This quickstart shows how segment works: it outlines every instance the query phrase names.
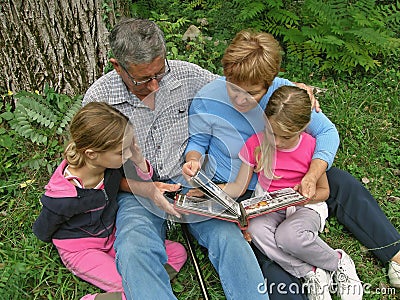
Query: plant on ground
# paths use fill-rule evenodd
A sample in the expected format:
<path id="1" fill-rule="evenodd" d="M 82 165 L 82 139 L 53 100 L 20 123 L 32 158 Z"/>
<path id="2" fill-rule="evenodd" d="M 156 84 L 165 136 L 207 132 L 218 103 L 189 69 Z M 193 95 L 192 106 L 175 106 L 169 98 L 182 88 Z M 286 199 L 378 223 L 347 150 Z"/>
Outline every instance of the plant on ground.
<path id="1" fill-rule="evenodd" d="M 49 170 L 59 163 L 62 146 L 66 137 L 64 130 L 58 131 L 66 112 L 78 99 L 55 94 L 49 89 L 42 94 L 21 92 L 18 97 L 27 99 L 21 102 L 21 120 L 27 120 L 33 132 L 47 136 L 47 142 L 30 134 L 28 128 L 17 132 L 18 126 L 10 127 L 15 115 L 13 104 L 14 95 L 3 95 L 3 104 L 0 108 L 0 218 L 2 225 L 0 236 L 0 293 L 4 299 L 76 299 L 88 293 L 100 292 L 100 290 L 74 276 L 62 264 L 54 247 L 37 240 L 31 231 L 32 224 L 40 210 L 39 198 L 43 192 L 43 187 L 49 179 Z M 367 74 L 357 71 L 350 75 L 345 72 L 339 75 L 323 72 L 312 59 L 304 60 L 293 54 L 285 54 L 281 77 L 315 86 L 323 111 L 337 126 L 342 140 L 334 165 L 349 172 L 362 182 L 373 195 L 396 228 L 400 227 L 400 150 L 399 146 L 400 126 L 400 86 L 399 53 L 393 52 L 390 56 L 382 57 L 382 67 Z M 192 55 L 192 61 L 212 70 L 220 70 L 217 63 L 224 50 L 211 45 L 215 40 L 229 40 L 237 30 L 250 24 L 257 26 L 256 21 L 266 22 L 262 11 L 256 13 L 257 20 L 249 19 L 236 24 L 232 16 L 245 8 L 240 5 L 250 1 L 169 1 L 138 1 L 134 3 L 147 3 L 153 9 L 159 4 L 164 5 L 162 10 L 154 9 L 154 13 L 146 12 L 165 30 L 169 49 L 169 57 L 186 60 Z M 371 250 L 363 246 L 334 218 L 330 218 L 322 237 L 331 247 L 344 249 L 354 260 L 361 280 L 372 285 L 369 293 L 364 299 L 398 299 L 388 284 L 386 267 L 374 257 Z M 178 299 L 202 299 L 192 263 L 188 262 L 171 284 Z M 211 299 L 225 299 L 218 275 L 211 264 L 206 253 L 195 243 L 200 265 Z M 200 16 L 206 17 L 210 24 L 201 27 L 203 35 L 197 40 L 185 42 L 181 39 L 188 25 L 194 24 Z M 399 30 L 394 25 L 398 19 L 391 13 L 398 8 L 398 4 L 387 4 L 386 18 L 391 18 L 390 30 Z M 177 225 L 168 232 L 168 238 L 185 243 Z M 285 1 L 285 6 L 294 9 L 296 4 L 307 1 Z M 275 5 L 278 10 L 281 1 L 263 1 L 264 5 Z M 22 114 L 24 109 L 30 109 L 35 112 L 28 116 Z M 292 9 L 284 18 L 294 18 Z M 288 24 L 294 27 L 299 25 L 299 20 Z M 221 11 L 218 19 L 218 7 L 229 8 Z M 213 42 L 204 39 L 207 35 L 213 37 Z M 54 126 L 49 128 L 48 120 L 53 120 Z M 57 117 L 49 116 L 48 109 Z M 377 294 L 377 288 L 381 288 L 382 294 Z M 163 15 L 169 7 L 171 13 Z M 35 102 L 33 106 L 28 105 L 30 101 Z M 44 103 L 44 107 L 35 106 Z"/>
<path id="2" fill-rule="evenodd" d="M 196 20 L 205 15 L 205 10 L 208 24 L 203 30 L 215 40 L 222 41 L 231 39 L 234 32 L 247 28 L 252 28 L 269 32 L 281 40 L 288 55 L 297 57 L 302 60 L 307 60 L 317 65 L 320 70 L 335 73 L 351 73 L 358 69 L 365 71 L 374 71 L 381 65 L 382 61 L 398 51 L 400 44 L 398 29 L 400 25 L 400 1 L 384 3 L 373 0 L 354 1 L 338 0 L 327 0 L 322 6 L 320 0 L 290 1 L 275 0 L 271 1 L 238 0 L 232 1 L 215 0 L 211 1 L 187 1 L 165 0 L 150 6 L 152 17 L 156 19 L 164 18 L 167 7 L 180 9 L 167 14 L 174 22 L 183 16 L 193 24 L 197 25 Z M 200 41 L 187 47 L 195 49 L 204 42 Z M 210 47 L 197 53 L 208 56 Z M 186 56 L 190 51 L 179 52 Z M 196 59 L 200 56 L 200 64 L 204 58 L 199 55 Z"/>
<path id="3" fill-rule="evenodd" d="M 62 147 L 65 137 L 65 130 L 73 116 L 81 106 L 81 96 L 71 98 L 65 95 L 58 94 L 52 89 L 46 86 L 42 94 L 37 91 L 35 93 L 22 91 L 15 94 L 14 97 L 16 103 L 15 110 L 9 113 L 7 120 L 13 132 L 30 141 L 30 147 L 36 147 L 43 148 L 43 152 L 39 153 L 32 153 L 31 158 L 26 161 L 26 164 L 35 169 L 46 167 L 50 174 L 58 162 L 47 159 L 54 155 L 62 152 Z"/>
<path id="4" fill-rule="evenodd" d="M 356 1 L 352 2 L 336 0 L 325 1 L 324 5 L 320 5 L 320 0 L 306 0 L 302 6 L 298 15 L 300 26 L 290 26 L 284 23 L 278 33 L 283 36 L 283 40 L 286 46 L 288 54 L 313 62 L 320 66 L 321 71 L 328 70 L 340 73 L 348 72 L 349 74 L 359 67 L 366 71 L 370 69 L 376 70 L 381 65 L 382 59 L 397 51 L 400 44 L 400 40 L 388 24 L 389 18 L 382 14 L 382 10 L 391 11 L 388 6 L 381 8 L 372 0 Z M 393 17 L 400 14 L 400 4 L 396 6 L 390 6 L 393 10 L 389 16 Z M 399 16 L 396 21 L 399 22 Z"/>

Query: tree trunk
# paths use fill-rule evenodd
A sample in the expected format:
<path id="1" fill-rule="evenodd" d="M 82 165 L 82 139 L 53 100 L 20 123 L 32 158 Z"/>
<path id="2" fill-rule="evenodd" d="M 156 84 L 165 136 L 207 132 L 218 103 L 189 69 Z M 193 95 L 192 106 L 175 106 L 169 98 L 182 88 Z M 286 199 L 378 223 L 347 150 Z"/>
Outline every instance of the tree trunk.
<path id="1" fill-rule="evenodd" d="M 37 90 L 42 91 L 46 83 L 57 92 L 70 95 L 82 94 L 92 82 L 102 75 L 108 62 L 108 27 L 115 25 L 116 15 L 127 15 L 127 1 L 71 0 L 0 0 L 0 58 L 1 71 L 0 76 L 0 95 L 4 95 L 8 91 L 16 92 L 21 90 L 32 91 Z"/>

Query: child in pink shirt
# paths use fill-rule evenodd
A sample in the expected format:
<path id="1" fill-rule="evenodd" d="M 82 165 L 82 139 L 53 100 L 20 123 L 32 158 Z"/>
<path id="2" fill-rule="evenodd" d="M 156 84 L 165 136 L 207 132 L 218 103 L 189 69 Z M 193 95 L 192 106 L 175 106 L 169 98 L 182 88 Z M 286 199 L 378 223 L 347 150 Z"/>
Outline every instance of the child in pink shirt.
<path id="1" fill-rule="evenodd" d="M 318 232 L 323 230 L 328 213 L 327 206 L 325 202 L 329 195 L 329 186 L 325 172 L 317 181 L 315 196 L 304 206 L 291 207 L 251 219 L 248 230 L 254 244 L 258 249 L 292 275 L 304 279 L 308 292 L 309 299 L 331 299 L 330 291 L 334 290 L 343 300 L 362 299 L 363 291 L 362 285 L 357 275 L 353 261 L 342 249 L 334 250 L 318 236 Z M 311 102 L 306 91 L 294 86 L 281 86 L 272 95 L 264 112 L 268 121 L 265 130 L 250 137 L 240 151 L 239 156 L 243 162 L 235 182 L 225 184 L 224 190 L 233 197 L 238 197 L 246 190 L 254 171 L 259 178 L 256 190 L 256 196 L 260 196 L 265 191 L 272 191 L 288 187 L 298 188 L 302 179 L 309 169 L 315 148 L 315 139 L 304 131 L 310 121 L 311 111 Z"/>

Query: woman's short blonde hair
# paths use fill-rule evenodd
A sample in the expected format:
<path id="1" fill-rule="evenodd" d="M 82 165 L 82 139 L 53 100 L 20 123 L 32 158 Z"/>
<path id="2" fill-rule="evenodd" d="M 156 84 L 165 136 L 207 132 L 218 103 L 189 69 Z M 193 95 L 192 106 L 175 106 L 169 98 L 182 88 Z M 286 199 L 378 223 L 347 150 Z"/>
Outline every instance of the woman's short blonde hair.
<path id="1" fill-rule="evenodd" d="M 271 85 L 273 80 L 279 73 L 282 56 L 282 51 L 278 41 L 270 34 L 263 32 L 256 32 L 249 30 L 243 30 L 238 33 L 227 48 L 222 59 L 222 65 L 224 70 L 224 74 L 227 78 L 228 81 L 239 82 L 245 82 L 255 84 L 264 83 L 267 88 Z"/>

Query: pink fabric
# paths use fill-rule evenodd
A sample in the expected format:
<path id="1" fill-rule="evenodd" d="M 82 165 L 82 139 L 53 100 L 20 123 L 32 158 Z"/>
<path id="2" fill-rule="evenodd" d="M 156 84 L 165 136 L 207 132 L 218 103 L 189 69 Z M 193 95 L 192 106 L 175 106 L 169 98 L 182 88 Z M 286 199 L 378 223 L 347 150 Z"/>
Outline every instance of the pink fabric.
<path id="1" fill-rule="evenodd" d="M 94 237 L 74 239 L 53 239 L 52 241 L 58 250 L 60 254 L 64 252 L 77 252 L 84 251 L 87 249 L 98 249 L 101 251 L 109 251 L 113 246 L 115 239 L 115 228 L 114 231 L 109 237 L 100 238 Z"/>
<path id="2" fill-rule="evenodd" d="M 144 173 L 140 168 L 135 165 L 135 168 L 138 175 L 142 180 L 150 180 L 152 178 L 153 174 L 154 171 L 152 166 L 148 160 L 146 160 L 147 167 L 149 171 L 148 173 Z"/>
<path id="3" fill-rule="evenodd" d="M 73 252 L 69 252 L 62 249 L 58 249 L 61 258 L 65 266 L 75 275 L 107 292 L 123 292 L 122 284 L 122 280 L 116 268 L 115 261 L 115 251 L 111 244 L 111 248 L 89 248 L 85 250 Z M 75 242 L 79 242 L 78 238 Z"/>
<path id="4" fill-rule="evenodd" d="M 167 263 L 178 272 L 179 272 L 182 267 L 186 261 L 187 259 L 187 253 L 183 245 L 177 242 L 169 241 L 171 240 L 166 240 L 165 243 L 166 248 L 166 252 L 168 257 Z"/>
<path id="5" fill-rule="evenodd" d="M 307 172 L 315 149 L 315 138 L 306 133 L 302 132 L 299 142 L 295 148 L 284 150 L 276 150 L 275 166 L 274 170 L 276 175 L 281 177 L 280 179 L 272 180 L 272 181 L 265 177 L 264 173 L 262 172 L 257 173 L 259 183 L 264 190 L 272 191 L 288 187 L 293 187 L 301 182 L 302 179 Z M 254 154 L 254 150 L 259 146 L 264 137 L 263 133 L 261 132 L 251 136 L 246 142 L 240 151 L 239 156 L 243 162 L 253 167 L 256 167 L 256 160 Z"/>
<path id="6" fill-rule="evenodd" d="M 64 265 L 75 275 L 107 292 L 121 292 L 124 300 L 125 296 L 123 292 L 122 279 L 116 268 L 115 259 L 115 252 L 113 245 L 115 238 L 113 233 L 109 238 L 109 240 L 100 247 L 94 248 L 87 248 L 84 250 L 71 252 L 61 248 L 57 248 Z M 179 272 L 186 261 L 187 255 L 185 248 L 180 243 L 167 240 L 165 242 L 166 252 L 169 260 L 166 262 L 178 272 Z M 74 240 L 76 244 L 80 244 L 82 240 L 102 240 L 100 239 L 94 239 L 81 239 L 69 240 L 70 245 Z M 81 299 L 87 300 L 92 299 L 97 295 L 87 295 Z"/>
<path id="7" fill-rule="evenodd" d="M 75 197 L 77 196 L 77 192 L 76 187 L 72 184 L 65 180 L 64 175 L 64 170 L 68 164 L 66 160 L 63 160 L 62 162 L 57 168 L 53 174 L 49 182 L 45 187 L 46 190 L 45 193 L 47 196 L 56 198 L 60 197 L 60 193 L 61 194 L 65 197 Z"/>

